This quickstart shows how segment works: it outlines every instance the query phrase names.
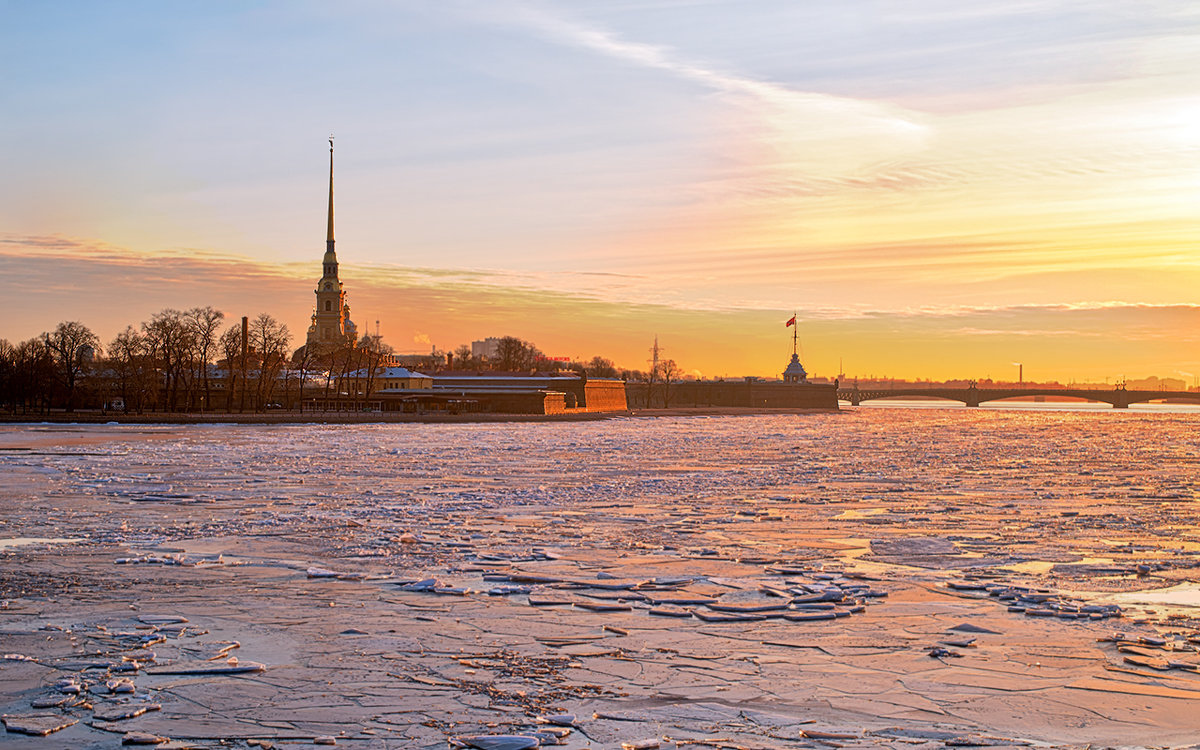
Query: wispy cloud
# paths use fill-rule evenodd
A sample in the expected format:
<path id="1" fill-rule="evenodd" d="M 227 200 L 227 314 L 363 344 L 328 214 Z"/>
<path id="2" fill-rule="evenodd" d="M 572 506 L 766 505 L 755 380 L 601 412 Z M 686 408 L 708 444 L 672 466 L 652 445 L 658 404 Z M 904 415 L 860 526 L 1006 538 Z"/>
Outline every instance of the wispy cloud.
<path id="1" fill-rule="evenodd" d="M 928 118 L 917 112 L 882 102 L 796 89 L 780 83 L 721 70 L 719 65 L 690 61 L 681 54 L 664 46 L 627 40 L 610 31 L 578 23 L 530 6 L 522 6 L 514 18 L 553 42 L 603 55 L 619 62 L 661 72 L 704 87 L 726 97 L 727 102 L 750 111 L 764 130 L 759 136 L 779 150 L 778 157 L 786 162 L 803 163 L 809 168 L 829 174 L 849 171 L 908 151 L 922 143 L 930 128 Z M 805 149 L 802 144 L 823 143 L 819 154 Z"/>

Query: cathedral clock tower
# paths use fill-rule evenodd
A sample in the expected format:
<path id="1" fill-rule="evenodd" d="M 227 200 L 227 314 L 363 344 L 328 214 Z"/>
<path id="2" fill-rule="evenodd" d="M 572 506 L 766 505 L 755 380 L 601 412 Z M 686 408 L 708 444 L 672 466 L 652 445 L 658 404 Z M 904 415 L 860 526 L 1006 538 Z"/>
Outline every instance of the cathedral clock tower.
<path id="1" fill-rule="evenodd" d="M 357 338 L 356 328 L 350 317 L 350 310 L 343 287 L 338 275 L 338 263 L 335 251 L 334 226 L 333 159 L 333 138 L 330 136 L 330 168 L 326 249 L 323 260 L 323 272 L 316 289 L 316 306 L 307 337 L 307 345 L 353 346 Z"/>

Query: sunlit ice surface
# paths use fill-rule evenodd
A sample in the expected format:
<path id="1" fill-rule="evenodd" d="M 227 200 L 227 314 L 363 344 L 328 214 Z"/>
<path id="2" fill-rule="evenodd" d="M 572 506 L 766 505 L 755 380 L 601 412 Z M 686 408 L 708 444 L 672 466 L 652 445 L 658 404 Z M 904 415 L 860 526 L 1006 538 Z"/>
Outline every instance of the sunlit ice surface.
<path id="1" fill-rule="evenodd" d="M 558 712 L 575 715 L 566 741 L 638 742 L 652 737 L 711 739 L 750 747 L 765 735 L 800 740 L 840 734 L 868 747 L 986 737 L 1017 742 L 1182 745 L 1200 730 L 1200 718 L 1178 705 L 1200 697 L 1192 601 L 1161 594 L 1195 581 L 1200 445 L 1194 412 L 872 407 L 827 414 L 617 419 L 591 423 L 395 425 L 7 426 L 0 428 L 0 536 L 23 542 L 0 553 L 0 625 L 5 641 L 3 713 L 29 715 L 62 675 L 95 686 L 91 709 L 67 702 L 51 713 L 79 721 L 54 734 L 63 743 L 85 744 L 100 735 L 87 721 L 127 704 L 160 707 L 126 722 L 157 736 L 219 739 L 341 737 L 392 747 L 445 747 L 447 739 L 492 735 L 531 736 Z M 125 656 L 140 663 L 132 698 L 114 698 L 104 685 Z M 211 663 L 254 672 L 177 674 Z M 103 656 L 92 669 L 76 664 L 78 648 Z"/>

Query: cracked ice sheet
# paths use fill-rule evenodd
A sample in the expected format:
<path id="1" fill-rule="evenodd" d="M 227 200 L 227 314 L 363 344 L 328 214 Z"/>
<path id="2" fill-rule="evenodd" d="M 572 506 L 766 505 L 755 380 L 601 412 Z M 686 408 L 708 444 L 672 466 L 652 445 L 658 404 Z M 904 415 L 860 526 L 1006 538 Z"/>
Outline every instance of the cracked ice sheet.
<path id="1" fill-rule="evenodd" d="M 954 594 L 944 583 L 968 573 L 1008 584 L 1096 592 L 1163 586 L 1191 575 L 1197 479 L 1179 461 L 1196 439 L 1186 422 L 1142 416 L 1116 423 L 1091 416 L 856 413 L 852 415 L 612 422 L 584 425 L 426 425 L 155 428 L 141 433 L 105 426 L 63 432 L 63 451 L 43 432 L 1 427 L 7 446 L 25 442 L 47 450 L 3 457 L 2 520 L 13 536 L 86 539 L 76 545 L 23 547 L 4 554 L 2 629 L 120 621 L 134 611 L 177 612 L 269 666 L 253 680 L 206 678 L 175 688 L 134 676 L 165 710 L 141 721 L 166 735 L 191 723 L 215 732 L 210 716 L 236 716 L 238 728 L 266 726 L 292 710 L 310 732 L 376 727 L 384 738 L 418 737 L 432 745 L 458 733 L 526 730 L 538 712 L 638 709 L 683 696 L 785 708 L 789 719 L 862 732 L 883 724 L 1013 734 L 1066 743 L 1069 723 L 1100 742 L 1166 742 L 1194 731 L 1190 711 L 1171 710 L 1194 677 L 1173 671 L 1164 690 L 1161 676 L 1125 676 L 1138 695 L 1089 688 L 1122 660 L 1111 645 L 1094 642 L 1118 628 L 1147 637 L 1192 627 L 1186 620 L 1067 622 L 1022 617 L 988 596 Z M 651 617 L 638 600 L 627 613 L 531 607 L 520 597 L 483 594 L 485 571 L 528 570 L 571 578 L 689 579 L 680 590 L 714 597 L 809 576 L 771 573 L 772 565 L 812 572 L 862 571 L 890 596 L 837 621 L 707 623 Z M 871 539 L 928 538 L 920 566 L 870 559 Z M 964 621 L 992 629 L 957 658 L 931 659 L 924 652 Z M 29 675 L 4 682 L 6 711 L 23 712 L 48 678 Z M 387 581 L 430 577 L 476 590 L 465 597 L 403 592 Z M 669 704 L 666 728 L 704 729 L 702 719 Z M 1005 683 L 1048 682 L 1045 702 L 1028 702 Z M 456 656 L 491 654 L 520 668 L 466 667 Z M 365 581 L 308 579 L 309 566 L 368 575 Z M 711 728 L 751 740 L 729 708 Z M 1104 564 L 1056 569 L 1022 562 L 1101 559 Z M 647 728 L 613 723 L 613 737 L 637 740 Z M 584 646 L 547 646 L 537 638 L 590 637 Z M 113 559 L 133 554 L 171 562 L 113 566 Z M 1104 573 L 1137 563 L 1151 565 L 1149 576 Z M 399 730 L 394 706 L 423 707 Z M 914 714 L 896 717 L 905 696 L 912 696 Z M 477 682 L 499 675 L 491 694 Z M 55 735 L 92 731 L 82 724 Z"/>

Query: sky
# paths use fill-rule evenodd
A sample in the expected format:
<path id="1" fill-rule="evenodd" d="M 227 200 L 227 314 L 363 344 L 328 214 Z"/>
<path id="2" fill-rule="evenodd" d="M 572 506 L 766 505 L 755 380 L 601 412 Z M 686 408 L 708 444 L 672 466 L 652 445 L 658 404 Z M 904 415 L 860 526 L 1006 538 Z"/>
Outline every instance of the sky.
<path id="1" fill-rule="evenodd" d="M 816 2 L 808 0 L 537 0 L 95 2 L 0 0 L 0 271 L 11 302 L 0 319 L 0 339 L 24 340 L 67 320 L 82 320 L 106 340 L 162 309 L 213 305 L 230 318 L 272 313 L 303 343 L 324 250 L 329 134 L 335 134 L 337 251 L 353 319 L 403 353 L 447 349 L 489 336 L 518 335 L 552 356 L 607 357 L 626 367 L 645 368 L 654 338 L 683 371 L 701 376 L 779 375 L 792 352 L 788 318 L 797 313 L 803 362 L 814 376 L 1015 379 L 1020 361 L 1026 380 L 1098 381 L 1159 375 L 1195 382 L 1200 370 L 1200 5 L 1186 0 Z"/>

